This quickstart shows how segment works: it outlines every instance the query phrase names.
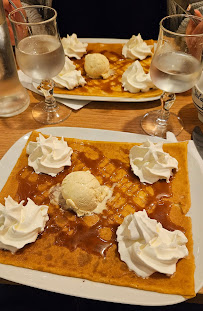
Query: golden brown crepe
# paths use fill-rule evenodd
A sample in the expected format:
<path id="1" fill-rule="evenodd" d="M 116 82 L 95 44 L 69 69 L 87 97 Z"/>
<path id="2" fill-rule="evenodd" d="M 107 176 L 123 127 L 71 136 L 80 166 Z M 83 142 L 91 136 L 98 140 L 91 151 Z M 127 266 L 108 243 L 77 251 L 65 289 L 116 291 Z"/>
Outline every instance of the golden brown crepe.
<path id="1" fill-rule="evenodd" d="M 98 282 L 125 286 L 163 293 L 176 294 L 191 297 L 195 295 L 194 286 L 194 272 L 195 266 L 193 252 L 193 245 L 191 219 L 185 215 L 190 207 L 190 190 L 187 165 L 187 142 L 164 144 L 164 150 L 177 159 L 179 164 L 179 169 L 171 179 L 170 183 L 160 181 L 151 186 L 140 182 L 138 178 L 131 171 L 129 161 L 129 151 L 134 144 L 130 143 L 86 141 L 72 138 L 67 138 L 68 145 L 73 148 L 72 163 L 71 167 L 67 167 L 55 177 L 42 174 L 37 175 L 28 165 L 25 147 L 0 194 L 0 202 L 4 205 L 4 197 L 10 195 L 17 201 L 30 197 L 37 204 L 49 204 L 48 214 L 50 218 L 43 233 L 38 238 L 36 242 L 28 245 L 14 254 L 0 249 L 0 263 L 7 264 L 68 276 L 83 278 Z M 116 236 L 115 232 L 118 226 L 128 214 L 145 209 L 150 217 L 159 220 L 167 230 L 181 229 L 188 238 L 187 246 L 189 251 L 189 255 L 177 263 L 177 270 L 171 278 L 158 272 L 146 279 L 137 276 L 134 272 L 129 270 L 126 264 L 121 261 L 117 248 Z M 116 183 L 113 193 L 113 199 L 107 202 L 107 209 L 102 214 L 78 218 L 73 212 L 63 210 L 58 206 L 50 205 L 49 190 L 53 185 L 61 182 L 68 173 L 80 170 L 89 170 L 99 181 L 101 185 L 105 184 L 110 187 Z M 28 141 L 35 141 L 39 133 L 33 132 Z"/>
<path id="2" fill-rule="evenodd" d="M 161 95 L 162 91 L 158 89 L 152 89 L 145 93 L 141 92 L 134 94 L 124 90 L 121 83 L 121 77 L 124 72 L 134 61 L 130 59 L 125 59 L 122 55 L 122 50 L 123 44 L 116 43 L 114 44 L 93 43 L 89 43 L 87 49 L 87 53 L 100 53 L 106 56 L 110 63 L 110 69 L 114 70 L 115 73 L 106 79 L 92 79 L 87 76 L 84 69 L 84 61 L 85 55 L 79 60 L 71 59 L 76 66 L 76 70 L 80 70 L 85 79 L 87 83 L 82 87 L 78 87 L 72 90 L 65 89 L 55 87 L 54 91 L 55 93 L 71 95 L 94 96 L 99 96 L 131 98 L 139 99 L 153 97 Z M 140 62 L 145 72 L 148 73 L 149 71 L 151 61 L 151 57 L 149 56 Z M 153 45 L 155 41 L 151 40 L 147 40 L 147 45 Z"/>

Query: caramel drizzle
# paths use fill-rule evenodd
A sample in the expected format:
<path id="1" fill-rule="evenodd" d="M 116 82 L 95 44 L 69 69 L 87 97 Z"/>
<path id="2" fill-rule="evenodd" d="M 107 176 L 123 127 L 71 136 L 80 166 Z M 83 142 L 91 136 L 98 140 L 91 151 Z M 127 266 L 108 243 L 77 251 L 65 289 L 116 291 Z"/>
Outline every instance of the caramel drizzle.
<path id="1" fill-rule="evenodd" d="M 121 206 L 117 206 L 117 203 L 114 204 L 108 203 L 108 209 L 98 216 L 97 222 L 92 226 L 88 226 L 82 217 L 77 217 L 72 211 L 65 211 L 52 206 L 49 210 L 49 214 L 50 218 L 43 234 L 54 234 L 55 238 L 55 244 L 62 247 L 67 247 L 70 251 L 74 251 L 78 247 L 91 254 L 95 254 L 105 257 L 107 251 L 112 245 L 116 244 L 116 231 L 119 223 L 115 222 L 114 216 L 116 215 L 123 220 L 122 212 L 127 204 L 132 206 L 135 212 L 142 209 L 139 205 L 135 203 L 134 199 L 137 194 L 129 196 L 127 192 L 119 185 L 115 185 L 113 196 L 117 193 L 121 198 L 125 198 L 125 203 Z M 54 185 L 62 182 L 66 175 L 76 169 L 74 164 L 70 167 L 66 168 L 54 178 L 48 175 L 42 174 L 37 175 L 30 167 L 26 167 L 19 172 L 17 176 L 18 185 L 17 198 L 18 201 L 25 200 L 26 203 L 28 197 L 32 199 L 36 204 L 50 204 L 48 194 L 48 190 Z M 85 152 L 74 150 L 74 154 L 78 161 L 84 164 L 84 170 L 90 170 L 94 176 L 102 178 L 102 183 L 111 187 L 114 183 L 113 179 L 119 170 L 124 170 L 125 174 L 119 182 L 120 184 L 125 178 L 134 185 L 139 183 L 139 191 L 143 191 L 147 193 L 145 184 L 140 184 L 139 179 L 134 175 L 129 167 L 129 163 L 115 159 L 110 159 L 107 163 L 113 165 L 114 170 L 109 178 L 105 173 L 105 166 L 101 167 L 105 158 L 102 152 L 97 148 L 88 144 L 80 144 L 86 147 L 91 148 L 97 155 L 96 159 L 90 159 Z M 164 181 L 159 181 L 152 185 L 153 195 L 147 194 L 145 206 L 150 218 L 153 218 L 162 223 L 163 227 L 172 231 L 178 229 L 183 231 L 183 228 L 174 224 L 169 217 L 171 206 L 170 202 L 164 199 L 172 197 L 171 183 L 167 183 Z M 107 240 L 103 239 L 98 231 L 102 228 L 107 228 L 111 230 L 111 237 Z M 130 151 L 121 149 L 124 155 Z M 40 189 L 41 185 L 48 185 L 44 189 Z M 62 222 L 58 224 L 58 218 L 61 218 Z"/>

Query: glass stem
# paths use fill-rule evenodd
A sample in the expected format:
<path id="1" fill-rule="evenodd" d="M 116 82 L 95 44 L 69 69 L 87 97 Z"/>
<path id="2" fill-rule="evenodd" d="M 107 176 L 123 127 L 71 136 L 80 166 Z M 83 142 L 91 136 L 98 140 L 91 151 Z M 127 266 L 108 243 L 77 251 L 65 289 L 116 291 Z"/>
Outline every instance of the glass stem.
<path id="1" fill-rule="evenodd" d="M 176 98 L 175 94 L 173 93 L 164 92 L 161 96 L 160 100 L 161 100 L 162 107 L 160 111 L 158 119 L 156 121 L 159 125 L 164 126 L 168 125 L 167 124 L 168 119 L 170 115 L 170 113 L 169 111 L 173 104 Z"/>
<path id="2" fill-rule="evenodd" d="M 43 93 L 45 98 L 45 110 L 49 112 L 55 111 L 57 106 L 56 100 L 55 99 L 53 95 L 54 86 L 54 82 L 51 80 L 43 80 L 40 84 L 40 89 Z"/>

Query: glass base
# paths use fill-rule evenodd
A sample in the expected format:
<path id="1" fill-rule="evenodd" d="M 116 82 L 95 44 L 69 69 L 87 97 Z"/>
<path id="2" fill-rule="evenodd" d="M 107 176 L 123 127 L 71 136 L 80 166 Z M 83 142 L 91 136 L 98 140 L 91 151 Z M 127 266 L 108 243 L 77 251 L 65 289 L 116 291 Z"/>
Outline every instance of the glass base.
<path id="1" fill-rule="evenodd" d="M 56 124 L 61 122 L 68 118 L 70 115 L 72 110 L 63 104 L 57 103 L 56 107 L 53 107 L 47 106 L 47 104 L 43 101 L 35 105 L 32 111 L 33 118 L 38 122 L 44 124 Z"/>
<path id="2" fill-rule="evenodd" d="M 179 135 L 183 128 L 183 124 L 182 120 L 178 116 L 173 113 L 170 113 L 169 118 L 166 124 L 160 124 L 157 120 L 160 115 L 160 110 L 156 110 L 145 114 L 141 121 L 141 124 L 142 128 L 148 135 L 162 137 L 162 138 L 166 138 L 166 132 L 171 131 L 175 136 Z"/>
<path id="3" fill-rule="evenodd" d="M 12 88 L 11 91 L 8 87 L 8 89 L 10 92 L 11 93 L 6 96 L 0 96 L 0 108 L 1 106 L 0 113 L 0 117 L 11 117 L 17 115 L 21 113 L 27 109 L 30 103 L 30 98 L 28 93 L 27 90 L 20 86 L 18 92 L 12 92 Z"/>

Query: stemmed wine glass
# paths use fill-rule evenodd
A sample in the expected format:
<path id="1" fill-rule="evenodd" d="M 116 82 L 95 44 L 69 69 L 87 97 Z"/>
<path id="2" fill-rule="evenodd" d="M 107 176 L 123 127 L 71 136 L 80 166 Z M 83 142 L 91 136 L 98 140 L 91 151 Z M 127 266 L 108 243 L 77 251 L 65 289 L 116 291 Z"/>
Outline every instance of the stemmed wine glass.
<path id="1" fill-rule="evenodd" d="M 51 79 L 59 73 L 63 68 L 65 61 L 65 57 L 64 52 L 57 29 L 57 25 L 56 21 L 57 13 L 53 8 L 40 5 L 35 5 L 31 6 L 28 6 L 14 10 L 9 15 L 9 19 L 11 23 L 15 40 L 15 49 L 17 62 L 21 70 L 35 81 L 41 82 L 39 87 L 45 96 L 45 100 L 34 106 L 32 112 L 34 119 L 43 124 L 56 124 L 66 119 L 70 115 L 71 111 L 70 109 L 62 104 L 57 103 L 53 95 L 54 82 Z"/>
<path id="2" fill-rule="evenodd" d="M 150 67 L 150 75 L 153 82 L 158 88 L 164 91 L 161 97 L 162 109 L 157 111 L 157 110 L 146 113 L 141 121 L 141 125 L 143 129 L 147 134 L 166 138 L 166 132 L 171 131 L 177 136 L 183 128 L 183 123 L 180 117 L 177 116 L 169 111 L 176 98 L 175 93 L 179 93 L 184 92 L 192 88 L 198 80 L 201 74 L 203 66 L 202 58 L 203 44 L 203 19 L 195 16 L 190 16 L 182 14 L 178 14 L 165 17 L 161 20 L 159 36 L 156 49 Z M 196 29 L 197 34 L 192 34 L 192 31 L 195 25 L 194 20 L 198 23 L 199 29 Z"/>

